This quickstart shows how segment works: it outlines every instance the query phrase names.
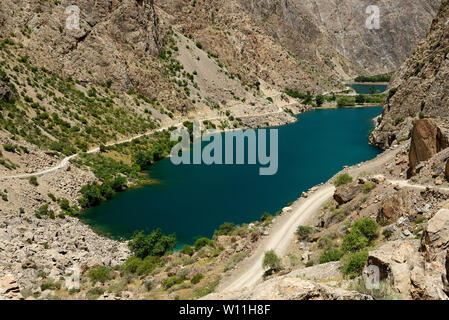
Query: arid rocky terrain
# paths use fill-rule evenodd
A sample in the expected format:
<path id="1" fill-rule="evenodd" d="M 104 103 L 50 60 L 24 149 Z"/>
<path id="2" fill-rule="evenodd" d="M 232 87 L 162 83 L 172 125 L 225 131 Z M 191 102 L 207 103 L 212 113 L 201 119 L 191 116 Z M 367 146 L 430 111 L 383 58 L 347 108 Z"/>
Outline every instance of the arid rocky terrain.
<path id="1" fill-rule="evenodd" d="M 187 253 L 177 252 L 167 256 L 138 275 L 129 260 L 130 253 L 126 241 L 111 240 L 97 234 L 79 221 L 81 188 L 90 183 L 100 186 L 121 175 L 127 179 L 126 188 L 146 182 L 134 168 L 134 155 L 146 148 L 161 148 L 160 155 L 167 155 L 167 129 L 182 122 L 202 119 L 204 125 L 221 129 L 251 128 L 285 124 L 295 121 L 294 115 L 312 108 L 286 94 L 285 89 L 314 94 L 344 89 L 344 82 L 360 75 L 398 71 L 390 84 L 390 98 L 370 141 L 395 156 L 384 165 L 353 176 L 354 181 L 337 189 L 335 197 L 312 223 L 316 231 L 310 239 L 292 244 L 289 255 L 282 258 L 286 269 L 280 277 L 274 275 L 250 291 L 217 293 L 215 298 L 326 299 L 373 299 L 373 295 L 342 275 L 339 262 L 317 264 L 322 250 L 319 239 L 331 237 L 330 246 L 337 246 L 350 228 L 349 221 L 369 216 L 380 224 L 379 238 L 370 247 L 368 262 L 380 266 L 387 296 L 408 299 L 446 299 L 447 209 L 448 149 L 445 105 L 447 101 L 448 2 L 406 0 L 398 2 L 380 1 L 382 27 L 377 31 L 365 29 L 367 1 L 257 1 L 105 0 L 76 2 L 80 13 L 79 28 L 67 28 L 69 1 L 2 0 L 0 4 L 0 256 L 0 298 L 11 299 L 176 299 L 200 298 L 216 290 L 222 277 L 236 271 L 240 263 L 256 249 L 261 238 L 270 234 L 272 220 L 236 227 L 204 246 Z M 81 290 L 65 290 L 64 277 L 75 262 L 81 269 Z M 108 273 L 98 286 L 91 276 L 91 270 L 104 270 Z M 127 171 L 112 175 L 99 169 L 106 164 Z M 134 270 L 133 277 L 120 269 L 123 265 Z M 68 160 L 63 167 L 51 170 L 64 159 Z"/>

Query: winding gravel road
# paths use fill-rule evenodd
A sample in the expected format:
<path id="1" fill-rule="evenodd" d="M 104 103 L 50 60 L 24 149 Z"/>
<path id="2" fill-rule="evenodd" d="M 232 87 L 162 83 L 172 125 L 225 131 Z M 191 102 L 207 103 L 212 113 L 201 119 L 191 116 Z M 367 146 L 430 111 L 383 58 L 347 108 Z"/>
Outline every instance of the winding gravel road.
<path id="1" fill-rule="evenodd" d="M 275 225 L 272 230 L 270 235 L 263 241 L 252 255 L 245 263 L 246 268 L 244 273 L 237 275 L 238 276 L 219 290 L 222 291 L 232 291 L 247 287 L 252 287 L 260 280 L 264 273 L 262 266 L 262 262 L 266 251 L 273 250 L 279 255 L 283 255 L 290 242 L 294 240 L 295 233 L 299 225 L 304 224 L 332 197 L 335 191 L 335 187 L 331 185 L 325 185 L 306 199 L 295 209 L 280 223 Z"/>

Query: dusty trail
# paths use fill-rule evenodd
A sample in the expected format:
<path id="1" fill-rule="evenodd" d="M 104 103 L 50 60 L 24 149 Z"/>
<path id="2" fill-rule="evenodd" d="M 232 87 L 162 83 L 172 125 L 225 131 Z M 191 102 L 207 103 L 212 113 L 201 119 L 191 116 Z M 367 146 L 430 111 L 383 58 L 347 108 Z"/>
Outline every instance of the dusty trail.
<path id="1" fill-rule="evenodd" d="M 307 198 L 300 198 L 293 206 L 293 212 L 278 217 L 273 225 L 270 235 L 263 239 L 257 248 L 250 257 L 246 258 L 234 273 L 220 284 L 217 292 L 226 292 L 244 289 L 247 287 L 252 287 L 260 281 L 263 275 L 264 271 L 262 267 L 262 263 L 265 252 L 273 249 L 278 255 L 282 255 L 294 239 L 296 230 L 299 225 L 305 225 L 319 210 L 324 204 L 332 198 L 335 191 L 335 187 L 330 182 L 333 178 L 329 182 L 321 187 Z M 402 151 L 408 145 L 403 145 L 398 148 L 386 151 L 370 161 L 342 170 L 337 175 L 345 172 L 356 178 L 361 172 L 374 172 L 395 158 L 396 154 Z"/>
<path id="2" fill-rule="evenodd" d="M 273 249 L 278 255 L 282 255 L 290 242 L 294 239 L 296 229 L 300 224 L 304 224 L 334 193 L 335 187 L 327 185 L 302 202 L 295 210 L 284 219 L 283 223 L 277 225 L 272 231 L 270 236 L 265 239 L 251 257 L 247 259 L 244 267 L 247 266 L 246 271 L 220 290 L 223 291 L 232 291 L 246 287 L 250 287 L 255 285 L 263 275 L 262 263 L 265 251 Z"/>

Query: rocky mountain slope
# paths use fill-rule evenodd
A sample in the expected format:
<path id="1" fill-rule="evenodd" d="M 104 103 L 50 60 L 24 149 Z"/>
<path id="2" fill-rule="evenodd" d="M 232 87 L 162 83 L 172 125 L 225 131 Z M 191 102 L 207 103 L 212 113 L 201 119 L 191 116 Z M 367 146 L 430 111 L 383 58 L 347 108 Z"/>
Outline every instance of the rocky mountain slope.
<path id="1" fill-rule="evenodd" d="M 449 2 L 444 0 L 434 20 L 427 38 L 420 44 L 414 54 L 406 61 L 393 78 L 390 85 L 390 97 L 384 109 L 381 121 L 371 137 L 371 142 L 379 147 L 387 148 L 396 140 L 408 137 L 412 124 L 412 119 L 419 117 L 445 118 L 449 115 L 447 107 L 449 100 L 447 93 L 449 89 L 448 81 L 449 75 Z"/>
<path id="2" fill-rule="evenodd" d="M 107 192 L 103 200 L 115 192 L 106 188 L 111 181 L 126 181 L 117 190 L 139 184 L 143 167 L 167 154 L 169 128 L 190 119 L 201 119 L 207 128 L 243 128 L 285 124 L 296 119 L 291 115 L 310 108 L 283 93 L 286 88 L 315 93 L 343 88 L 343 81 L 359 74 L 391 70 L 399 63 L 423 34 L 437 2 L 405 1 L 395 5 L 386 1 L 381 3 L 387 12 L 397 11 L 386 16 L 388 29 L 380 31 L 381 38 L 373 31 L 364 30 L 364 8 L 351 2 L 297 1 L 245 1 L 117 0 L 77 1 L 77 9 L 66 10 L 72 2 L 31 0 L 19 3 L 12 0 L 2 0 L 0 4 L 0 163 L 0 270 L 2 278 L 0 294 L 8 298 L 34 297 L 45 298 L 59 296 L 83 299 L 88 297 L 121 298 L 122 291 L 135 293 L 141 298 L 201 297 L 216 288 L 217 275 L 232 269 L 256 244 L 259 237 L 269 229 L 269 222 L 236 228 L 227 237 L 190 254 L 176 253 L 151 266 L 151 274 L 129 276 L 116 271 L 130 255 L 125 243 L 110 240 L 96 234 L 73 217 L 79 214 L 81 188 L 86 185 Z M 83 267 L 83 287 L 81 292 L 59 292 L 60 280 L 73 260 Z M 88 270 L 109 267 L 106 283 L 110 296 L 88 279 Z M 316 296 L 336 297 L 341 293 L 349 297 L 370 298 L 360 294 L 315 285 Z M 55 165 L 67 156 L 76 155 L 68 165 L 42 176 L 20 179 L 16 175 L 31 174 Z M 395 30 L 407 30 L 404 47 L 387 45 L 385 41 L 397 41 Z M 205 280 L 186 289 L 186 280 L 201 272 L 205 274 Z M 405 6 L 418 14 L 415 19 L 406 19 Z M 136 140 L 116 145 L 105 145 L 137 136 Z M 78 23 L 75 15 L 79 8 L 79 28 L 67 27 Z M 164 279 L 180 283 L 165 286 Z M 144 288 L 142 280 L 149 280 L 152 284 Z M 189 272 L 185 274 L 181 267 L 188 266 Z M 353 37 L 343 37 L 347 31 Z M 136 159 L 136 153 L 145 157 Z"/>
<path id="3" fill-rule="evenodd" d="M 415 1 L 405 0 L 392 2 L 387 0 L 379 1 L 361 0 L 342 1 L 336 0 L 300 1 L 292 1 L 302 11 L 308 12 L 313 17 L 320 29 L 326 32 L 333 46 L 347 59 L 363 67 L 368 73 L 377 74 L 395 71 L 411 53 L 416 48 L 417 42 L 424 38 L 430 28 L 430 22 L 434 17 L 439 7 L 441 0 L 431 1 Z M 372 5 L 376 5 L 379 9 L 379 29 L 369 29 L 366 25 L 367 18 L 372 14 L 367 13 L 367 8 Z"/>

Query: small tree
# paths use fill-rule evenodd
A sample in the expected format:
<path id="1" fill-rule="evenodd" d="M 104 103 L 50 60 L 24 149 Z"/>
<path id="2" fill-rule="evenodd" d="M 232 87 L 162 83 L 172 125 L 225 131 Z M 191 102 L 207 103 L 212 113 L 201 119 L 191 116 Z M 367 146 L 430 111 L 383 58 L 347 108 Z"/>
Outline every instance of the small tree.
<path id="1" fill-rule="evenodd" d="M 281 260 L 280 259 L 273 250 L 272 250 L 265 252 L 265 254 L 264 259 L 262 265 L 264 269 L 267 269 L 267 273 L 273 273 L 282 270 Z"/>
<path id="2" fill-rule="evenodd" d="M 316 99 L 315 97 L 317 107 L 321 107 L 324 103 L 324 99 L 325 100 L 323 95 L 320 94 L 316 96 Z"/>
<path id="3" fill-rule="evenodd" d="M 161 229 L 157 229 L 145 237 L 144 231 L 136 231 L 133 236 L 128 245 L 132 253 L 137 257 L 143 259 L 149 256 L 162 256 L 166 253 L 173 249 L 176 245 L 176 237 L 174 234 L 166 236 L 167 235 L 163 235 Z"/>

